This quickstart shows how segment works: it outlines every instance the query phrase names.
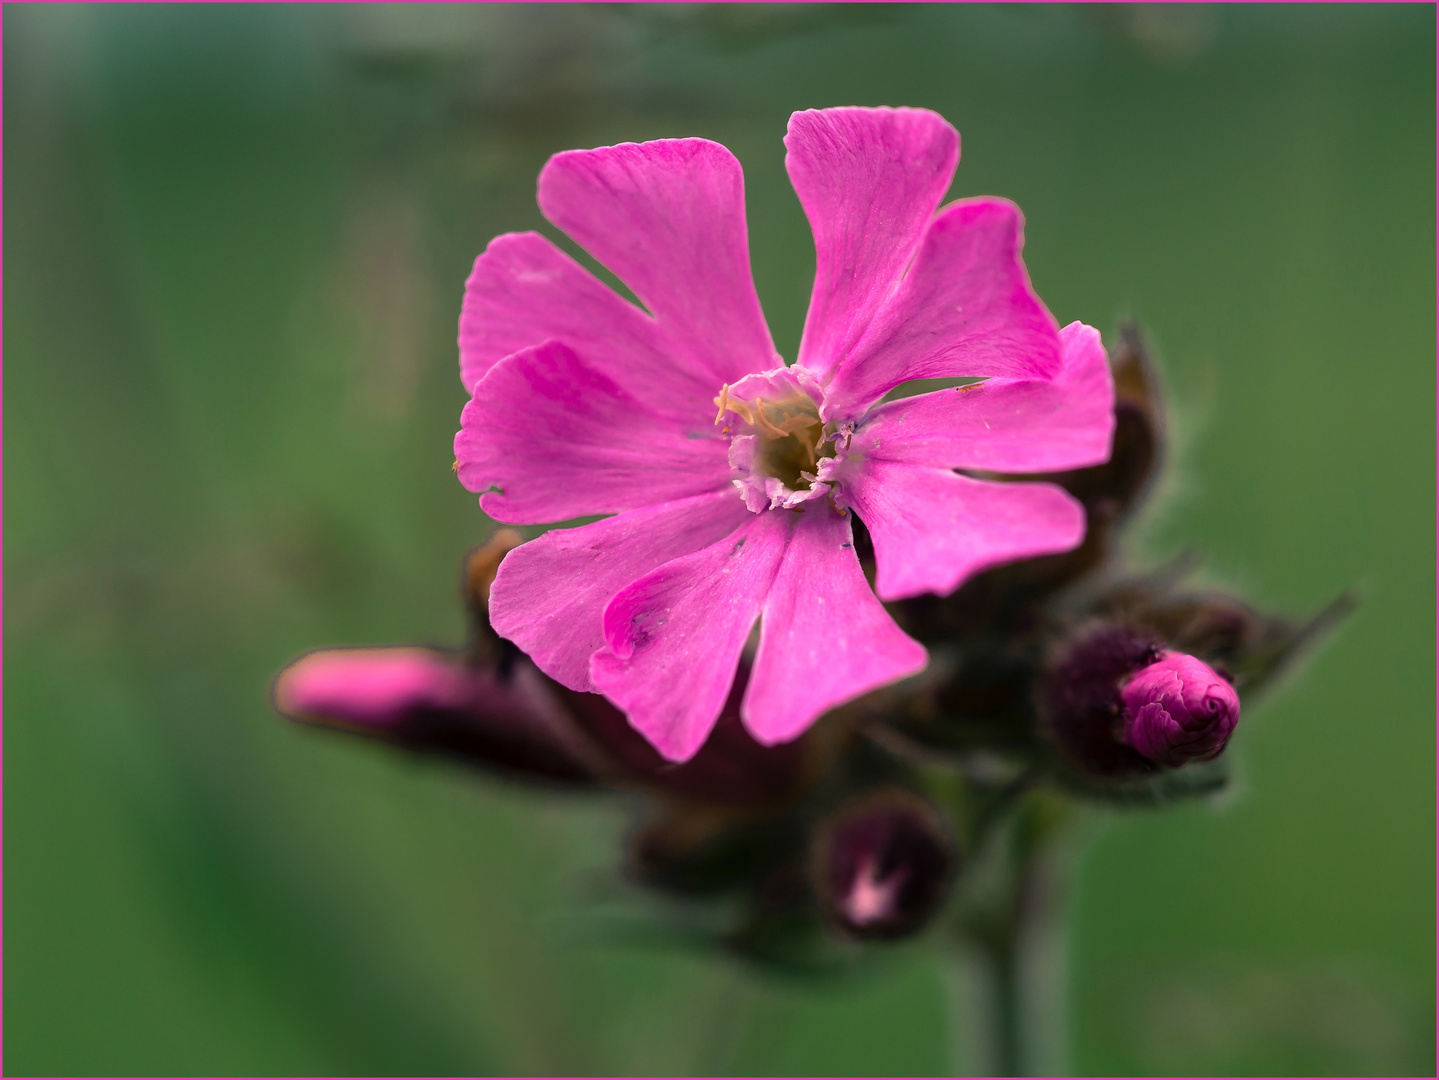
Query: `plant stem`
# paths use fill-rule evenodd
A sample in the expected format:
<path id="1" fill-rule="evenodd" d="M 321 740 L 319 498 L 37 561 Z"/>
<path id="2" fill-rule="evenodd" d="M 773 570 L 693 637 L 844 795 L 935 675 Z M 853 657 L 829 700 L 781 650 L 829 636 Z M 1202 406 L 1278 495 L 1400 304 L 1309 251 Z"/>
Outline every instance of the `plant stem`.
<path id="1" fill-rule="evenodd" d="M 1051 829 L 1026 811 L 1034 809 L 1031 803 L 1003 822 L 996 822 L 979 864 L 971 868 L 976 881 L 950 942 L 954 1068 L 957 1075 L 1019 1076 L 1054 1073 L 1063 1070 L 1063 1038 L 1059 1031 L 1062 1010 L 1060 981 L 1062 868 Z"/>
<path id="2" fill-rule="evenodd" d="M 1002 1077 L 1019 1077 L 1027 1075 L 1022 1047 L 1023 1030 L 1021 973 L 1018 968 L 1018 944 L 1013 935 L 990 952 L 991 975 L 994 987 L 995 1075 Z"/>
<path id="3" fill-rule="evenodd" d="M 1023 982 L 1015 949 L 964 936 L 954 941 L 948 962 L 951 1000 L 951 1070 L 954 1075 L 1014 1077 L 1025 1075 L 1024 1037 L 1029 1026 L 1024 1015 Z"/>

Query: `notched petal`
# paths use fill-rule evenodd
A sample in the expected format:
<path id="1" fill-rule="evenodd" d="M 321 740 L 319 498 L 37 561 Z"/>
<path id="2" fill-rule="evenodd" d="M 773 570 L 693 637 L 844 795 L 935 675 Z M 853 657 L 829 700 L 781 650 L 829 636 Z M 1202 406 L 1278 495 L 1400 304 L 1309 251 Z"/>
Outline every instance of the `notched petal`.
<path id="1" fill-rule="evenodd" d="M 496 364 L 476 386 L 473 399 L 465 406 L 454 446 L 460 482 L 470 491 L 483 492 L 481 507 L 495 519 L 515 524 L 545 523 L 594 514 L 617 513 L 726 487 L 732 475 L 723 441 L 705 427 L 703 415 L 688 428 L 659 416 L 560 342 L 550 342 L 515 354 Z"/>
<path id="2" fill-rule="evenodd" d="M 606 646 L 591 662 L 590 677 L 595 687 L 618 706 L 663 756 L 673 761 L 687 761 L 700 749 L 717 719 L 730 688 L 743 646 L 770 590 L 789 539 L 794 515 L 786 512 L 757 513 L 730 536 L 698 552 L 665 564 L 621 591 L 606 608 L 603 621 Z"/>
<path id="3" fill-rule="evenodd" d="M 544 214 L 620 278 L 650 310 L 673 339 L 684 344 L 689 364 L 708 375 L 711 388 L 775 366 L 778 361 L 751 277 L 744 206 L 744 182 L 740 164 L 725 147 L 705 139 L 686 138 L 562 152 L 551 158 L 539 175 L 538 200 Z"/>
<path id="4" fill-rule="evenodd" d="M 878 309 L 892 293 L 914 255 L 932 216 L 949 186 L 959 157 L 959 134 L 940 115 L 924 109 L 844 107 L 793 113 L 785 139 L 786 168 L 813 230 L 816 252 L 816 275 L 797 363 L 824 378 L 847 355 Z"/>
<path id="5" fill-rule="evenodd" d="M 850 521 L 822 502 L 814 503 L 797 525 L 776 579 L 764 604 L 758 653 L 742 711 L 746 725 L 759 741 L 771 745 L 795 738 L 831 708 L 924 669 L 928 652 L 900 630 L 872 592 L 855 554 Z"/>
<path id="6" fill-rule="evenodd" d="M 1022 215 L 1012 202 L 985 197 L 958 201 L 944 208 L 931 223 L 912 265 L 894 293 L 870 321 L 862 338 L 838 361 L 827 388 L 826 419 L 856 418 L 900 383 L 917 379 L 969 377 L 1052 378 L 1061 366 L 1057 323 L 1034 292 L 1020 255 L 1023 242 Z"/>

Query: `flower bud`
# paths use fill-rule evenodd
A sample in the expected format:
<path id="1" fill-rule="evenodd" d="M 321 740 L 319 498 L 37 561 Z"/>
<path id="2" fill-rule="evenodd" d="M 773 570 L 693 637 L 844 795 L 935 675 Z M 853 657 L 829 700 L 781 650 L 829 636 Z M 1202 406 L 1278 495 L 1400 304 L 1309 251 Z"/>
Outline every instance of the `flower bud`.
<path id="1" fill-rule="evenodd" d="M 1106 622 L 1071 638 L 1060 648 L 1042 677 L 1040 695 L 1045 732 L 1066 759 L 1088 775 L 1112 781 L 1152 774 L 1154 765 L 1123 741 L 1123 704 L 1119 688 L 1129 676 L 1157 661 L 1163 654 L 1163 645 L 1151 635 Z"/>
<path id="2" fill-rule="evenodd" d="M 1171 650 L 1151 633 L 1112 621 L 1092 626 L 1066 642 L 1046 669 L 1041 688 L 1042 713 L 1046 732 L 1066 758 L 1088 775 L 1109 780 L 1127 780 L 1218 755 L 1232 732 L 1239 716 L 1239 698 L 1230 684 L 1211 667 L 1192 656 Z"/>
<path id="3" fill-rule="evenodd" d="M 1192 760 L 1207 760 L 1219 754 L 1236 726 L 1241 706 L 1234 688 L 1210 666 L 1187 654 L 1166 651 L 1161 659 L 1137 672 L 1120 691 L 1124 705 L 1123 740 L 1146 758 L 1158 764 L 1174 767 Z"/>
<path id="4" fill-rule="evenodd" d="M 272 692 L 276 710 L 300 722 L 383 739 L 417 752 L 444 755 L 521 776 L 575 784 L 593 783 L 603 769 L 590 740 L 576 727 L 539 672 L 526 663 L 506 678 L 491 668 L 470 666 L 454 655 L 418 647 L 319 650 L 297 659 L 278 676 Z"/>
<path id="5" fill-rule="evenodd" d="M 954 848 L 936 812 L 923 799 L 897 788 L 862 797 L 841 808 L 821 829 L 815 848 L 817 885 L 822 906 L 833 924 L 849 937 L 896 938 L 919 930 L 937 910 L 948 891 L 955 860 Z"/>

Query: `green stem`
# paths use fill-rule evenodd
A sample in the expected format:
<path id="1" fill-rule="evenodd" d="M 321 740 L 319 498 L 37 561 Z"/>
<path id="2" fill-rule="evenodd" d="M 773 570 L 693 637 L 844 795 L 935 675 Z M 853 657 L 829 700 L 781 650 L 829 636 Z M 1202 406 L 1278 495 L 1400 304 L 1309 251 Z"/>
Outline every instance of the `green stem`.
<path id="1" fill-rule="evenodd" d="M 1028 799 L 1012 815 L 1004 814 L 987 822 L 993 828 L 977 852 L 979 859 L 968 871 L 974 880 L 951 943 L 951 963 L 954 1069 L 957 1075 L 1021 1076 L 1052 1073 L 1063 1069 L 1062 1037 L 1055 1029 L 1061 1013 L 1055 992 L 1060 956 L 1060 866 L 1052 826 Z"/>
<path id="2" fill-rule="evenodd" d="M 1018 1070 L 1017 1018 L 1014 1012 L 1015 1000 L 1007 1000 L 993 955 L 973 940 L 957 939 L 948 959 L 950 1032 L 950 1074 L 956 1076 L 993 1076 L 1016 1075 Z"/>
<path id="3" fill-rule="evenodd" d="M 1017 950 L 1003 943 L 966 937 L 956 940 L 949 960 L 951 988 L 951 1072 L 957 1076 L 986 1076 L 1015 1077 L 1025 1075 L 1024 1037 L 1029 1025 L 1025 1018 L 1023 980 L 1017 961 Z"/>
<path id="4" fill-rule="evenodd" d="M 990 962 L 994 991 L 994 1029 L 996 1077 L 1019 1077 L 1027 1075 L 1022 1047 L 1023 995 L 1021 973 L 1018 969 L 1018 943 L 1011 936 L 990 953 Z"/>

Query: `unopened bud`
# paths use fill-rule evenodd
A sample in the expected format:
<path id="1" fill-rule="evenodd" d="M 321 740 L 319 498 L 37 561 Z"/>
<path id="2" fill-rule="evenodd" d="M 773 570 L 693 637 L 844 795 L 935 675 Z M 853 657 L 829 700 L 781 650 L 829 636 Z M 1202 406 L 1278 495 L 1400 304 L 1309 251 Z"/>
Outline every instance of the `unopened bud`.
<path id="1" fill-rule="evenodd" d="M 954 848 L 936 812 L 925 801 L 910 793 L 896 789 L 862 797 L 842 808 L 821 828 L 816 847 L 816 874 L 821 903 L 833 924 L 850 936 L 872 938 L 897 938 L 919 930 L 938 909 L 948 890 L 955 861 Z"/>
<path id="2" fill-rule="evenodd" d="M 417 647 L 320 650 L 297 659 L 282 672 L 273 686 L 273 701 L 278 712 L 305 723 L 381 738 L 412 750 L 455 757 L 479 766 L 496 767 L 513 774 L 572 783 L 589 783 L 600 773 L 590 741 L 574 724 L 538 671 L 527 665 L 506 678 L 491 668 L 467 665 L 454 655 Z"/>
<path id="3" fill-rule="evenodd" d="M 1210 760 L 1222 751 L 1237 723 L 1241 706 L 1234 688 L 1210 666 L 1190 655 L 1166 651 L 1161 659 L 1136 673 L 1121 689 L 1125 715 L 1123 740 L 1146 758 L 1158 764 L 1174 767 L 1192 760 Z"/>
<path id="4" fill-rule="evenodd" d="M 1192 656 L 1173 651 L 1152 634 L 1113 622 L 1091 627 L 1064 646 L 1045 672 L 1041 697 L 1046 730 L 1066 758 L 1092 776 L 1119 781 L 1213 757 L 1223 749 L 1239 717 L 1239 698 L 1230 684 L 1211 667 Z"/>

